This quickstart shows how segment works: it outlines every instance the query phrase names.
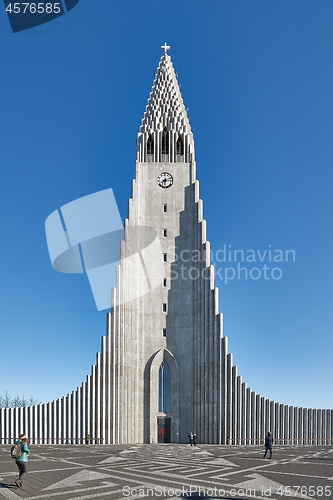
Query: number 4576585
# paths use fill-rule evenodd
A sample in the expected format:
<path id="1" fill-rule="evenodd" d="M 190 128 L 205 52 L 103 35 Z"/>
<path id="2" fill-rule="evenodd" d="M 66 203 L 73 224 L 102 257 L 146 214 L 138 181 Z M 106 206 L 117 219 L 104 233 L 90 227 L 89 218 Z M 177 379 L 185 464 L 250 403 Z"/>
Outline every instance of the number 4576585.
<path id="1" fill-rule="evenodd" d="M 14 2 L 16 3 L 11 3 L 6 7 L 6 11 L 10 13 L 16 13 L 14 14 L 23 13 L 41 13 L 39 14 L 46 13 L 53 13 L 57 14 L 61 12 L 61 6 L 60 2 L 52 4 L 53 3 L 48 3 L 40 2 L 36 3 L 24 2 Z"/>

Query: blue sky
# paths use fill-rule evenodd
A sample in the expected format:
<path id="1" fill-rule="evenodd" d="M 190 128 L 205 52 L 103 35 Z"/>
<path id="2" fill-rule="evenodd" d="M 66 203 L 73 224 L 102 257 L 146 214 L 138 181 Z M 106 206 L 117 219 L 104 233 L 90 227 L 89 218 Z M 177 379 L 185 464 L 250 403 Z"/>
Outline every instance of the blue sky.
<path id="1" fill-rule="evenodd" d="M 295 250 L 296 261 L 275 263 L 282 271 L 281 279 L 231 279 L 227 284 L 217 276 L 216 283 L 220 290 L 220 309 L 225 315 L 225 334 L 242 378 L 258 393 L 282 403 L 311 407 L 332 408 L 333 295 L 332 280 L 333 51 L 332 0 L 222 0 L 138 0 L 81 0 L 75 9 L 58 19 L 29 31 L 12 34 L 4 9 L 0 14 L 1 71 L 0 120 L 2 244 L 0 248 L 1 339 L 0 392 L 31 396 L 42 402 L 58 398 L 77 388 L 89 373 L 105 329 L 105 312 L 97 312 L 86 276 L 59 274 L 52 269 L 46 245 L 44 223 L 50 213 L 77 198 L 112 186 L 122 218 L 127 217 L 127 206 L 134 169 L 136 137 L 164 42 L 168 43 L 195 138 L 197 171 L 212 252 L 227 248 L 247 250 Z M 238 265 L 220 262 L 217 269 Z M 264 263 L 247 263 L 248 270 Z"/>

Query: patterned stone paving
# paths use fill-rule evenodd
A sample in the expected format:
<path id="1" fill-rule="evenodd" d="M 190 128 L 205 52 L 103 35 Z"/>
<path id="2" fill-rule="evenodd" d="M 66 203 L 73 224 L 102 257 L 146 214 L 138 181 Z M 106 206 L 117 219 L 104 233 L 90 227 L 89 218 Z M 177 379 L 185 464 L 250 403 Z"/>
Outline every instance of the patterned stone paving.
<path id="1" fill-rule="evenodd" d="M 297 498 L 321 500 L 333 500 L 333 448 L 322 446 L 276 446 L 273 451 L 273 459 L 263 458 L 263 447 L 253 446 L 249 447 L 233 446 L 199 445 L 191 447 L 187 445 L 165 444 L 160 445 L 110 446 L 31 446 L 32 451 L 29 463 L 29 473 L 22 489 L 17 488 L 14 483 L 17 477 L 16 466 L 9 454 L 10 446 L 1 446 L 0 451 L 0 499 L 18 500 L 23 499 L 85 500 L 99 498 L 114 500 L 121 500 L 141 498 L 161 498 L 165 500 L 172 500 L 188 498 L 215 499 L 230 498 L 243 499 L 280 499 Z"/>

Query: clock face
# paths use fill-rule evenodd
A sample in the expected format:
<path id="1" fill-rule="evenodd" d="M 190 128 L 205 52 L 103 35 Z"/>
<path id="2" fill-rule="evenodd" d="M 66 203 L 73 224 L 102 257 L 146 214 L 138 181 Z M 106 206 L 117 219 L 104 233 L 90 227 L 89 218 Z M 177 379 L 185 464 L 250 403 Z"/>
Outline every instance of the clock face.
<path id="1" fill-rule="evenodd" d="M 173 179 L 172 175 L 166 172 L 162 172 L 158 177 L 157 180 L 158 185 L 163 188 L 167 188 L 173 185 Z"/>

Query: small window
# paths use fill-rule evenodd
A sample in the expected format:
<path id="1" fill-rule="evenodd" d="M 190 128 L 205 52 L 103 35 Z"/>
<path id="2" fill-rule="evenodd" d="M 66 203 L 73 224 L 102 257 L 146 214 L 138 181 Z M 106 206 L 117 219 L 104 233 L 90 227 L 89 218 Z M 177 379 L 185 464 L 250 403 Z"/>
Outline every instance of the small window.
<path id="1" fill-rule="evenodd" d="M 162 132 L 162 149 L 161 153 L 167 155 L 169 154 L 169 133 L 166 127 L 165 126 Z"/>
<path id="2" fill-rule="evenodd" d="M 163 207 L 163 212 L 166 213 L 167 211 L 167 204 L 164 204 Z"/>
<path id="3" fill-rule="evenodd" d="M 165 303 L 163 303 L 163 312 L 167 312 L 167 304 Z"/>
<path id="4" fill-rule="evenodd" d="M 163 287 L 166 287 L 167 285 L 167 280 L 165 277 L 163 280 Z"/>
<path id="5" fill-rule="evenodd" d="M 170 368 L 166 360 L 163 360 L 160 366 L 159 371 L 159 377 L 158 400 L 158 412 L 168 413 L 170 412 L 171 388 L 171 375 Z"/>
<path id="6" fill-rule="evenodd" d="M 164 328 L 162 329 L 163 337 L 166 337 L 166 328 Z"/>
<path id="7" fill-rule="evenodd" d="M 184 140 L 182 135 L 180 135 L 176 143 L 176 155 L 184 155 Z"/>
<path id="8" fill-rule="evenodd" d="M 167 237 L 167 229 L 163 229 L 163 236 L 164 238 Z"/>
<path id="9" fill-rule="evenodd" d="M 163 257 L 164 262 L 167 262 L 167 253 L 165 253 L 164 252 Z"/>
<path id="10" fill-rule="evenodd" d="M 154 141 L 152 135 L 150 134 L 147 141 L 147 154 L 149 155 L 153 155 L 154 153 Z"/>

